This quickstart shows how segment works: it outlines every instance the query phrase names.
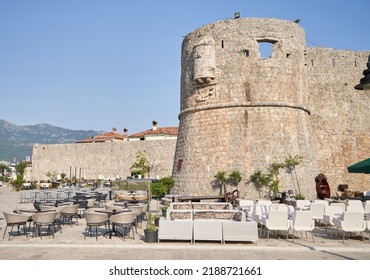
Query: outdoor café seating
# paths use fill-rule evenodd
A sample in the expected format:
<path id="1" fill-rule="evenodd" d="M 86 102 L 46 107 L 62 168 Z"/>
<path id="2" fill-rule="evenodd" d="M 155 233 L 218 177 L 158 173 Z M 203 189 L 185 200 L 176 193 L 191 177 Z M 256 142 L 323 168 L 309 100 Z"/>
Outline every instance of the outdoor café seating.
<path id="1" fill-rule="evenodd" d="M 343 217 L 335 217 L 333 218 L 333 222 L 336 227 L 343 232 L 343 244 L 345 239 L 346 233 L 361 233 L 361 234 L 365 231 L 366 227 L 366 221 L 364 221 L 364 213 L 362 212 L 357 212 L 345 211 L 343 215 Z M 363 234 L 362 237 L 363 239 Z"/>
<path id="2" fill-rule="evenodd" d="M 29 215 L 24 214 L 12 213 L 7 212 L 3 212 L 6 222 L 6 227 L 4 231 L 3 238 L 4 239 L 7 232 L 7 228 L 10 227 L 11 227 L 11 229 L 9 233 L 9 241 L 13 230 L 14 226 L 16 226 L 18 235 L 20 234 L 20 227 L 23 226 L 23 231 L 27 238 L 28 237 L 27 232 L 26 225 L 29 220 Z"/>
<path id="3" fill-rule="evenodd" d="M 262 222 L 262 223 L 267 231 L 267 240 L 269 239 L 269 235 L 270 231 L 285 231 L 286 233 L 286 237 L 288 240 L 288 233 L 290 226 L 290 220 L 288 220 L 288 216 L 287 211 L 277 210 L 272 210 L 268 213 L 268 217 L 263 217 Z"/>
<path id="4" fill-rule="evenodd" d="M 34 223 L 33 236 L 40 236 L 41 240 L 42 238 L 42 231 L 43 227 L 47 227 L 47 234 L 51 234 L 50 233 L 51 230 L 54 239 L 54 235 L 55 227 L 54 229 L 57 212 L 55 211 L 50 211 L 48 212 L 39 212 L 32 215 L 33 225 Z"/>
<path id="5" fill-rule="evenodd" d="M 75 218 L 77 226 L 78 224 L 78 210 L 79 204 L 72 204 L 74 205 L 70 205 L 63 207 L 61 215 L 62 220 L 61 218 L 63 224 L 67 223 L 67 222 L 71 224 L 73 223 L 73 218 Z"/>
<path id="6" fill-rule="evenodd" d="M 313 231 L 315 227 L 315 222 L 312 218 L 312 214 L 310 211 L 294 210 L 291 223 L 291 227 L 293 231 L 293 235 L 292 240 L 294 243 L 295 232 L 305 232 L 306 234 L 306 239 L 307 237 L 307 232 L 311 232 L 313 243 L 314 241 L 314 236 Z"/>
<path id="7" fill-rule="evenodd" d="M 98 240 L 99 231 L 97 230 L 102 226 L 104 226 L 106 231 L 107 231 L 108 221 L 109 223 L 109 218 L 107 213 L 99 213 L 92 211 L 86 211 L 85 216 L 87 230 L 87 234 L 91 236 L 92 236 L 91 232 L 92 228 L 95 228 L 95 232 L 96 240 Z M 85 240 L 86 238 L 86 232 L 84 238 Z"/>
<path id="8" fill-rule="evenodd" d="M 112 227 L 115 227 L 115 233 L 121 235 L 125 241 L 126 231 L 127 229 L 128 236 L 131 230 L 133 239 L 135 239 L 135 232 L 133 228 L 134 227 L 134 223 L 137 214 L 134 212 L 128 212 L 126 213 L 122 213 L 114 215 L 112 215 L 110 219 L 111 221 Z M 119 230 L 119 228 L 122 228 L 122 234 Z"/>

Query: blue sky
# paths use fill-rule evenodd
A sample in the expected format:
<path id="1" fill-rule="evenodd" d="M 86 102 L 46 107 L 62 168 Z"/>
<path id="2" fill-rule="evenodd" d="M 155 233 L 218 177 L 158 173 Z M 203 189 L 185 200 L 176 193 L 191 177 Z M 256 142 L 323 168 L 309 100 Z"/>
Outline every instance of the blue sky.
<path id="1" fill-rule="evenodd" d="M 370 50 L 370 37 L 366 31 L 369 25 L 367 13 L 370 9 L 370 0 L 335 1 L 327 0 L 288 0 L 284 1 L 218 0 L 132 0 L 0 0 L 0 118 L 21 125 L 45 123 L 69 129 L 98 130 L 109 131 L 115 126 L 120 133 L 126 126 L 130 134 L 150 128 L 152 120 L 157 120 L 159 126 L 177 126 L 180 107 L 180 73 L 181 45 L 183 37 L 200 26 L 233 17 L 235 12 L 240 12 L 241 17 L 256 17 L 279 18 L 289 20 L 301 19 L 300 25 L 306 30 L 307 47 L 320 46 L 337 49 Z"/>

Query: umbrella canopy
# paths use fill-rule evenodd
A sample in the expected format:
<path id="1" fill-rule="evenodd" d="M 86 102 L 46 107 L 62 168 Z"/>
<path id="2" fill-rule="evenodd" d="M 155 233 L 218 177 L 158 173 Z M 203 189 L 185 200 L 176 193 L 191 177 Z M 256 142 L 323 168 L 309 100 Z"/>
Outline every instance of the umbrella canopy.
<path id="1" fill-rule="evenodd" d="M 347 167 L 349 173 L 361 173 L 370 174 L 370 158 L 366 159 L 357 163 Z"/>

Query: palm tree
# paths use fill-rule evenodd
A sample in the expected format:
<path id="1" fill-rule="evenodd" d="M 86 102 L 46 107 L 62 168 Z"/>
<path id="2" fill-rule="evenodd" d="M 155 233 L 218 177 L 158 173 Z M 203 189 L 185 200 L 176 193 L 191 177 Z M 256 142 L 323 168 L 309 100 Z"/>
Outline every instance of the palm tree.
<path id="1" fill-rule="evenodd" d="M 303 158 L 302 156 L 297 155 L 293 156 L 289 155 L 285 160 L 284 164 L 287 171 L 287 172 L 291 174 L 292 183 L 294 188 L 295 188 L 296 194 L 301 194 L 301 192 L 298 178 L 295 167 L 301 163 Z M 295 178 L 296 184 L 295 185 L 293 174 L 294 172 Z M 295 186 L 297 183 L 297 188 L 296 190 Z M 298 193 L 297 191 L 298 188 Z"/>
<path id="2" fill-rule="evenodd" d="M 250 177 L 250 181 L 254 184 L 258 192 L 259 196 L 260 198 L 261 196 L 261 190 L 263 187 L 267 187 L 270 188 L 270 184 L 272 179 L 271 173 L 264 173 L 260 170 L 255 171 Z"/>
<path id="3" fill-rule="evenodd" d="M 234 186 L 235 186 L 236 189 L 238 189 L 238 184 L 240 183 L 241 179 L 241 173 L 238 171 L 233 171 L 229 176 L 227 180 L 228 183 Z"/>
<path id="4" fill-rule="evenodd" d="M 226 193 L 226 181 L 227 183 L 226 172 L 224 171 L 219 171 L 215 176 L 215 177 L 220 189 L 220 195 L 222 195 L 222 189 L 224 192 L 225 195 Z"/>

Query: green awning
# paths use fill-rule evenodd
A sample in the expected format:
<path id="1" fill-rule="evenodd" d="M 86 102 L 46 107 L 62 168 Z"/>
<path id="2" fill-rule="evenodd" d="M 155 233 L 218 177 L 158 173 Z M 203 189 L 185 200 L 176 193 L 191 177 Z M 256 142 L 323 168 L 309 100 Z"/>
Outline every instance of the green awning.
<path id="1" fill-rule="evenodd" d="M 370 158 L 366 159 L 357 163 L 347 167 L 349 173 L 361 173 L 370 174 Z"/>

